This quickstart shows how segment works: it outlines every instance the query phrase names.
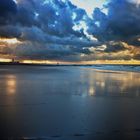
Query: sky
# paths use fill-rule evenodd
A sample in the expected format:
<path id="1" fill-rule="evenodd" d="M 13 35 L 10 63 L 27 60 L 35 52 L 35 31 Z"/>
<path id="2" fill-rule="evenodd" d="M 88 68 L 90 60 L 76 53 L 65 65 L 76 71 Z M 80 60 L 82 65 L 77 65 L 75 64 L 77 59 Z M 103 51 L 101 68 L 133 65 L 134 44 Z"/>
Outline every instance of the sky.
<path id="1" fill-rule="evenodd" d="M 14 58 L 28 60 L 45 60 L 54 61 L 77 62 L 87 61 L 102 60 L 140 60 L 140 0 L 81 0 L 0 0 L 0 58 Z"/>
<path id="2" fill-rule="evenodd" d="M 93 9 L 97 7 L 102 8 L 104 4 L 106 1 L 107 0 L 71 0 L 72 3 L 76 5 L 80 8 L 82 8 L 86 10 L 87 14 L 91 17 L 92 13 L 93 13 Z"/>

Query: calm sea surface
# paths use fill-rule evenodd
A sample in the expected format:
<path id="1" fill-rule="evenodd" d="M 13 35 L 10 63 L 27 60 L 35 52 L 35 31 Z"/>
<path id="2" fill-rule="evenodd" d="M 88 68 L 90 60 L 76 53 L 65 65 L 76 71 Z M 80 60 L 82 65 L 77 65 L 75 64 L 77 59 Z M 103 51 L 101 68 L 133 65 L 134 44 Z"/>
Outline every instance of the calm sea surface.
<path id="1" fill-rule="evenodd" d="M 121 72 L 105 71 L 96 71 L 88 67 L 74 67 L 70 66 L 66 67 L 28 66 L 0 66 L 0 139 L 16 138 L 19 139 L 23 138 L 36 139 L 41 138 L 45 140 L 101 140 L 111 139 L 116 140 L 121 139 L 125 140 L 130 139 L 140 139 L 140 73 L 120 71 Z"/>

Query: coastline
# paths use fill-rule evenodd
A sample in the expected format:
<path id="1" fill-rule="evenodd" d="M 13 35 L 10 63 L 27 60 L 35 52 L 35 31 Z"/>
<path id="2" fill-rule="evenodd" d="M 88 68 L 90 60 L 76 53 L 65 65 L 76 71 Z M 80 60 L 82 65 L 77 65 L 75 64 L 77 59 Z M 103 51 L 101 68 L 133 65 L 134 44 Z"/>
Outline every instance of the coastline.
<path id="1" fill-rule="evenodd" d="M 4 65 L 5 66 L 39 66 L 54 67 L 65 67 L 63 66 L 70 67 L 76 67 L 89 68 L 95 70 L 93 71 L 106 72 L 138 72 L 139 74 L 140 70 L 140 65 L 136 64 L 138 65 L 134 64 L 135 65 L 122 64 L 40 64 L 26 63 L 10 62 L 0 62 L 0 66 Z"/>

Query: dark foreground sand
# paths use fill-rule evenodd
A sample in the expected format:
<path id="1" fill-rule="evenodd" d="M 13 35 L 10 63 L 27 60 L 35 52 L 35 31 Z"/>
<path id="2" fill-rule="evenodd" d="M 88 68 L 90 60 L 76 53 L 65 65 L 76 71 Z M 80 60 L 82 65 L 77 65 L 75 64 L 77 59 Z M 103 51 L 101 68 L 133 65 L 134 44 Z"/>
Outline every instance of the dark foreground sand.
<path id="1" fill-rule="evenodd" d="M 122 72 L 96 71 L 90 68 L 82 67 L 66 67 L 24 66 L 0 66 L 0 140 L 7 139 L 11 140 L 14 139 L 30 139 L 53 140 L 128 140 L 140 139 L 140 73 Z"/>

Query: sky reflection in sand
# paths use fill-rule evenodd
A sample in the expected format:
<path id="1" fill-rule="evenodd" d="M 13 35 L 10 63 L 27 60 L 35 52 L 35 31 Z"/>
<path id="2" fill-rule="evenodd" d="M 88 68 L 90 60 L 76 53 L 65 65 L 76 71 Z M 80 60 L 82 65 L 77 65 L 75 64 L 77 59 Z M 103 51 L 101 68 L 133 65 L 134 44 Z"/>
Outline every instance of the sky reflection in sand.
<path id="1" fill-rule="evenodd" d="M 1 68 L 0 75 L 1 92 L 0 94 L 10 95 L 14 95 L 24 93 L 28 94 L 26 93 L 28 88 L 28 93 L 41 94 L 47 94 L 51 95 L 57 94 L 61 95 L 62 94 L 71 96 L 75 95 L 86 96 L 117 96 L 136 97 L 140 95 L 139 90 L 140 92 L 140 75 L 139 73 L 129 72 L 120 72 L 98 71 L 93 71 L 95 70 L 89 68 L 73 67 L 56 67 L 50 68 L 52 67 L 28 68 L 24 68 L 20 71 L 18 67 L 16 69 L 12 67 L 8 70 Z M 3 69 L 4 71 L 1 70 Z"/>

